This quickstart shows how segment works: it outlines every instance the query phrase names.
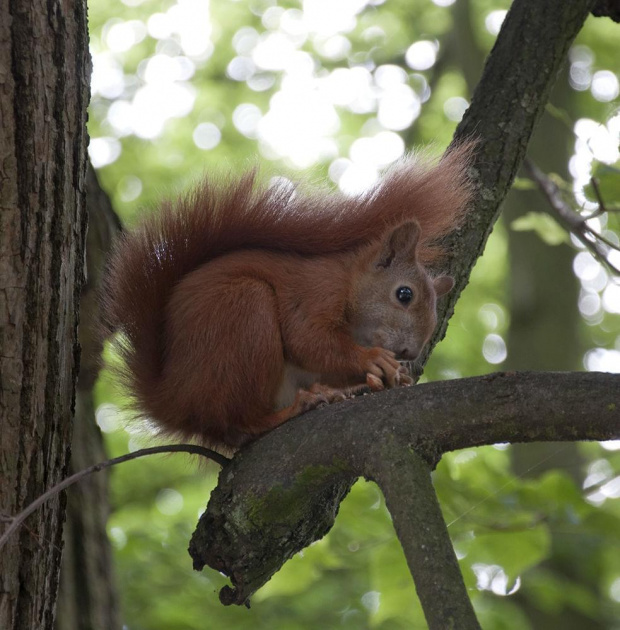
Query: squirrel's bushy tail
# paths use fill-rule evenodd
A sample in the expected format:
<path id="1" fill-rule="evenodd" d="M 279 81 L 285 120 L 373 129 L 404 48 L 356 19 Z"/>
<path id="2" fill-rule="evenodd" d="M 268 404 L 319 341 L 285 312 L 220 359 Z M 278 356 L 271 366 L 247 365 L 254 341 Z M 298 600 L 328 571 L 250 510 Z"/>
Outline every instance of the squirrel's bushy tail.
<path id="1" fill-rule="evenodd" d="M 470 197 L 470 187 L 466 173 L 474 145 L 468 142 L 454 148 L 434 163 L 423 159 L 407 159 L 388 172 L 380 183 L 368 193 L 354 198 L 331 192 L 304 193 L 287 181 L 268 187 L 257 185 L 254 172 L 226 181 L 206 180 L 187 195 L 172 202 L 166 202 L 136 229 L 121 236 L 111 255 L 104 284 L 102 305 L 107 333 L 120 331 L 117 346 L 124 361 L 124 381 L 140 413 L 157 418 L 162 405 L 171 405 L 160 387 L 160 377 L 165 348 L 164 336 L 166 307 L 174 286 L 187 274 L 217 256 L 240 249 L 261 248 L 310 255 L 319 255 L 356 248 L 381 236 L 389 226 L 414 218 L 421 226 L 421 239 L 418 252 L 421 262 L 431 263 L 441 254 L 436 241 L 458 226 Z"/>

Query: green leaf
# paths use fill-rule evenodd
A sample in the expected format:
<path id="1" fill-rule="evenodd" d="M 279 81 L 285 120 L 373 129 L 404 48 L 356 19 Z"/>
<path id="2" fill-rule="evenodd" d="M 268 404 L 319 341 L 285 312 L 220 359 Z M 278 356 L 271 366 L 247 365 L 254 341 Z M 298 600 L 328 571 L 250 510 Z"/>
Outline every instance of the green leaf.
<path id="1" fill-rule="evenodd" d="M 593 166 L 592 177 L 597 180 L 600 193 L 605 206 L 617 206 L 620 202 L 620 162 L 613 166 L 598 162 Z M 590 201 L 597 203 L 599 202 L 591 182 L 583 190 Z"/>
<path id="2" fill-rule="evenodd" d="M 510 228 L 516 231 L 534 231 L 546 243 L 553 246 L 571 242 L 568 234 L 550 215 L 533 212 L 528 212 L 523 216 L 518 218 L 511 223 Z"/>
<path id="3" fill-rule="evenodd" d="M 537 190 L 537 184 L 529 178 L 520 177 L 516 177 L 511 188 L 522 191 L 527 190 Z"/>

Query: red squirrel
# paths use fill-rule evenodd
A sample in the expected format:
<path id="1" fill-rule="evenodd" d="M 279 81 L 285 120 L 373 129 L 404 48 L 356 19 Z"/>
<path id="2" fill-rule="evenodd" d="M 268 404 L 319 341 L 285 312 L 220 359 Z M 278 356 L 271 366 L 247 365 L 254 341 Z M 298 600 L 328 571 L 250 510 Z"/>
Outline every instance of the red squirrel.
<path id="1" fill-rule="evenodd" d="M 289 183 L 259 186 L 253 173 L 219 184 L 207 180 L 184 197 L 165 203 L 134 230 L 121 236 L 109 261 L 103 299 L 107 331 L 118 331 L 116 344 L 124 361 L 124 381 L 140 414 L 152 420 L 164 432 L 212 446 L 233 449 L 313 407 L 345 398 L 364 385 L 374 390 L 413 383 L 399 359 L 415 360 L 436 327 L 436 299 L 452 289 L 453 278 L 428 271 L 443 256 L 440 239 L 458 226 L 471 195 L 467 172 L 473 145 L 465 143 L 452 149 L 438 163 L 411 159 L 394 168 L 368 193 L 352 198 L 339 193 L 317 192 L 305 194 Z"/>

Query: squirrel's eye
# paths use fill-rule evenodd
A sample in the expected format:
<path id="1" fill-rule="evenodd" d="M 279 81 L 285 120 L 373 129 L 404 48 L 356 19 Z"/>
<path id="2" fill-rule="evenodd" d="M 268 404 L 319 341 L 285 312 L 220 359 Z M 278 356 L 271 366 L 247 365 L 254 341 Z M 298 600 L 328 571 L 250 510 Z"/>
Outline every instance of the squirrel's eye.
<path id="1" fill-rule="evenodd" d="M 413 294 L 412 289 L 406 286 L 401 286 L 396 291 L 396 297 L 402 304 L 406 304 L 410 303 L 413 298 Z"/>

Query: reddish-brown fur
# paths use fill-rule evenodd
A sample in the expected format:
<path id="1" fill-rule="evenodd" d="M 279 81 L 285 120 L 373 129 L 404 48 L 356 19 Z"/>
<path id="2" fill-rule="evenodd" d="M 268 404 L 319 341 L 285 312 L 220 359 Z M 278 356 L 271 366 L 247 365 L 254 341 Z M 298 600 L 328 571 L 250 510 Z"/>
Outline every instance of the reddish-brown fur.
<path id="1" fill-rule="evenodd" d="M 375 293 L 376 268 L 389 265 L 392 278 L 407 277 L 417 296 L 409 307 L 412 330 L 416 329 L 416 353 L 435 327 L 435 300 L 445 283 L 431 278 L 425 269 L 442 255 L 438 241 L 458 225 L 470 196 L 466 170 L 472 147 L 466 144 L 446 154 L 437 164 L 412 160 L 389 172 L 381 184 L 364 196 L 353 199 L 337 193 L 302 194 L 289 184 L 266 188 L 256 185 L 254 172 L 223 184 L 206 181 L 187 196 L 164 205 L 137 228 L 120 239 L 112 255 L 105 284 L 104 303 L 108 331 L 120 331 L 117 344 L 125 363 L 124 380 L 140 413 L 153 419 L 163 431 L 233 448 L 318 403 L 342 398 L 344 392 L 320 385 L 367 384 L 380 386 L 410 382 L 389 351 L 356 343 L 351 328 L 365 305 L 365 296 Z M 290 369 L 318 375 L 278 411 L 276 402 Z M 384 314 L 402 317 L 392 303 Z"/>

